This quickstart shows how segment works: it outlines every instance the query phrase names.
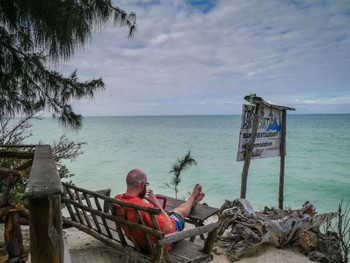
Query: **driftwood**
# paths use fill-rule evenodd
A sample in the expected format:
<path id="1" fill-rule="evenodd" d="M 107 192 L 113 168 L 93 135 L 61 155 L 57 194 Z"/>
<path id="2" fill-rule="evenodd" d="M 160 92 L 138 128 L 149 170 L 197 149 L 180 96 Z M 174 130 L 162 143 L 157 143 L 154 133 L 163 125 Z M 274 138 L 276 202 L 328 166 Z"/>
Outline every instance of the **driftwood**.
<path id="1" fill-rule="evenodd" d="M 263 244 L 269 244 L 279 248 L 285 247 L 297 239 L 299 234 L 304 231 L 320 227 L 323 223 L 329 223 L 336 215 L 336 213 L 329 213 L 317 215 L 310 203 L 305 203 L 303 208 L 299 210 L 266 209 L 262 212 L 255 212 L 247 199 L 237 199 L 233 201 L 226 200 L 219 211 L 220 220 L 223 222 L 218 232 L 218 245 L 225 248 L 227 254 L 232 261 L 235 261 L 245 254 L 253 252 Z"/>
<path id="2" fill-rule="evenodd" d="M 21 205 L 12 201 L 6 206 L 0 207 L 0 217 L 5 217 L 5 230 L 4 235 L 5 243 L 5 247 L 8 253 L 8 258 L 7 263 L 16 262 L 26 262 L 28 259 L 28 254 L 25 250 L 23 244 L 23 240 L 22 233 L 20 225 L 20 213 L 27 210 Z"/>
<path id="3" fill-rule="evenodd" d="M 3 158 L 30 159 L 31 160 L 23 160 L 18 167 L 12 169 L 0 166 L 0 180 L 4 185 L 2 194 L 0 196 L 0 217 L 5 219 L 5 231 L 4 233 L 5 247 L 8 253 L 8 258 L 7 263 L 18 262 L 26 262 L 28 259 L 28 254 L 24 249 L 22 233 L 20 225 L 21 221 L 21 214 L 28 216 L 28 210 L 21 204 L 14 201 L 10 200 L 10 194 L 12 189 L 21 178 L 28 176 L 30 166 L 32 165 L 32 158 L 34 154 L 30 152 L 0 152 L 0 157 Z"/>

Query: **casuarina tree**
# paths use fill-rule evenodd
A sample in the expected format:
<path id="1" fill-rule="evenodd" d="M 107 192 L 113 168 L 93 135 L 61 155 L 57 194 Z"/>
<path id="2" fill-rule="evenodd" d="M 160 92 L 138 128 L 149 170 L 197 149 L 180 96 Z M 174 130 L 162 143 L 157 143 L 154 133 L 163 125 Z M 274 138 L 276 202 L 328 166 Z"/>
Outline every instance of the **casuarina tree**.
<path id="1" fill-rule="evenodd" d="M 76 51 L 82 48 L 91 38 L 94 31 L 109 21 L 112 16 L 115 22 L 128 28 L 130 38 L 136 30 L 136 17 L 134 13 L 127 13 L 118 7 L 111 4 L 109 0 L 16 0 L 0 0 L 0 115 L 10 117 L 18 114 L 30 115 L 39 110 L 49 112 L 62 124 L 74 128 L 80 128 L 82 116 L 74 112 L 71 104 L 72 100 L 77 100 L 88 97 L 93 97 L 96 91 L 104 88 L 104 84 L 101 78 L 84 81 L 79 81 L 76 70 L 67 76 L 49 68 L 69 59 Z"/>

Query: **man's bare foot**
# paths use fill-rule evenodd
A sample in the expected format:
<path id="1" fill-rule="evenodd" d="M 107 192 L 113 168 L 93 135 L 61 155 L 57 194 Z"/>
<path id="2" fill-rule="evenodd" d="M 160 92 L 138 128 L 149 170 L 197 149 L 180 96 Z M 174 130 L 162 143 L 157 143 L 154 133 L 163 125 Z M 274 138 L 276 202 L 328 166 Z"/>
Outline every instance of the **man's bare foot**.
<path id="1" fill-rule="evenodd" d="M 193 203 L 192 208 L 194 208 L 205 196 L 205 194 L 204 193 L 200 193 L 195 199 Z"/>
<path id="2" fill-rule="evenodd" d="M 202 186 L 200 184 L 196 184 L 193 189 L 191 195 L 195 200 L 199 194 L 200 194 L 202 190 Z"/>

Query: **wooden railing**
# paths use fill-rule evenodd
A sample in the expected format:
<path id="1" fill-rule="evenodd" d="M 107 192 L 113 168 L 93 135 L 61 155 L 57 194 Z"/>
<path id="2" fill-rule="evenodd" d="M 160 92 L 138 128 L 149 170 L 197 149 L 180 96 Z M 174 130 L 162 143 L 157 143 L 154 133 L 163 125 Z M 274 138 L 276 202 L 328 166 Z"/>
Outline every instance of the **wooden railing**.
<path id="1" fill-rule="evenodd" d="M 25 167 L 30 170 L 24 194 L 28 201 L 29 214 L 30 250 L 31 263 L 64 263 L 64 250 L 62 224 L 61 199 L 70 211 L 71 220 L 66 218 L 65 222 L 91 235 L 112 247 L 118 247 L 125 255 L 128 248 L 131 256 L 139 255 L 135 258 L 150 259 L 152 263 L 154 258 L 160 260 L 164 253 L 166 260 L 171 261 L 172 257 L 181 257 L 186 258 L 185 262 L 191 262 L 190 258 L 196 258 L 197 262 L 208 262 L 211 258 L 211 251 L 216 234 L 219 222 L 164 236 L 161 231 L 116 216 L 110 210 L 113 203 L 127 207 L 136 207 L 140 210 L 147 209 L 142 207 L 116 200 L 99 193 L 65 184 L 66 192 L 63 189 L 50 145 L 35 145 L 34 155 L 32 146 L 29 154 L 18 151 L 0 152 L 0 158 L 9 158 L 26 159 Z M 140 248 L 127 242 L 120 225 L 144 231 L 155 236 L 155 245 L 149 250 L 157 250 L 157 253 L 152 253 L 153 257 L 142 253 Z M 115 229 L 118 233 L 120 243 L 114 242 L 114 235 L 105 236 L 103 231 L 98 232 L 100 226 L 95 214 L 103 220 L 108 219 L 115 223 Z M 199 235 L 209 233 L 204 247 L 197 246 L 194 250 L 195 244 L 184 239 Z M 90 207 L 90 198 L 96 199 L 101 198 L 107 206 L 94 208 Z M 165 249 L 166 244 L 177 241 L 169 255 Z M 91 223 L 88 213 L 92 214 L 96 227 Z M 77 220 L 80 216 L 80 208 L 84 216 L 81 220 Z M 82 199 L 86 201 L 88 205 L 84 207 Z M 12 174 L 20 171 L 11 169 Z M 83 220 L 90 222 L 86 227 Z M 2 172 L 7 174 L 7 167 Z"/>
<path id="2" fill-rule="evenodd" d="M 60 179 L 50 145 L 37 145 L 35 149 L 32 167 L 25 190 L 24 195 L 28 200 L 29 204 L 30 243 L 30 254 L 32 263 L 64 263 L 64 250 L 62 230 L 61 205 L 61 195 L 63 191 Z"/>

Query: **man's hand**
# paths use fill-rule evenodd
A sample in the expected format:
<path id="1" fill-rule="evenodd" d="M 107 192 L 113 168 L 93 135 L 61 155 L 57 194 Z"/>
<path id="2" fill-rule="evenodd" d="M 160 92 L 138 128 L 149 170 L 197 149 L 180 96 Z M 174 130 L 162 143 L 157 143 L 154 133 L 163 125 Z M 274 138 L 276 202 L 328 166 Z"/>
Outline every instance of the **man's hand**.
<path id="1" fill-rule="evenodd" d="M 153 190 L 149 189 L 147 192 L 147 193 L 144 198 L 149 202 L 155 206 L 153 207 L 159 208 L 161 209 L 161 213 L 160 216 L 162 216 L 166 219 L 167 223 L 163 230 L 162 231 L 166 233 L 170 233 L 172 230 L 173 229 L 170 217 L 169 216 L 158 202 L 156 196 L 153 192 Z"/>
<path id="2" fill-rule="evenodd" d="M 148 190 L 148 192 L 145 196 L 145 199 L 155 206 L 155 207 L 160 208 L 161 208 L 160 204 L 159 204 L 153 191 L 154 190 L 149 189 L 151 190 Z"/>

